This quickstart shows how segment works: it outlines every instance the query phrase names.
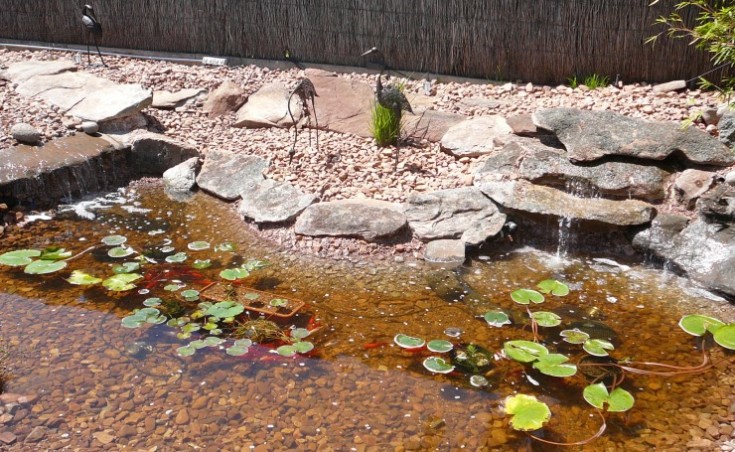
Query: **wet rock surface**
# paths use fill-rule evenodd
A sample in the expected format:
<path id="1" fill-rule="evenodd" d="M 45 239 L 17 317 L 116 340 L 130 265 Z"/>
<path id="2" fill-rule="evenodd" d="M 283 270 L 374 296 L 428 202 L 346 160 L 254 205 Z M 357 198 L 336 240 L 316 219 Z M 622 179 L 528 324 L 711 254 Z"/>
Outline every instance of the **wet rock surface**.
<path id="1" fill-rule="evenodd" d="M 367 199 L 325 202 L 311 205 L 297 218 L 295 225 L 295 233 L 310 236 L 338 236 L 359 237 L 368 241 L 372 241 L 396 234 L 406 226 L 406 217 L 403 209 L 400 205 L 383 201 Z"/>
<path id="2" fill-rule="evenodd" d="M 179 164 L 174 166 L 163 172 L 162 177 L 166 190 L 179 192 L 183 191 L 186 192 L 192 190 L 196 185 L 196 171 L 200 165 L 199 157 L 193 157 Z"/>
<path id="3" fill-rule="evenodd" d="M 124 136 L 124 142 L 131 147 L 130 156 L 133 164 L 140 174 L 157 175 L 187 160 L 200 157 L 199 151 L 189 144 L 174 138 L 159 134 L 139 130 Z"/>

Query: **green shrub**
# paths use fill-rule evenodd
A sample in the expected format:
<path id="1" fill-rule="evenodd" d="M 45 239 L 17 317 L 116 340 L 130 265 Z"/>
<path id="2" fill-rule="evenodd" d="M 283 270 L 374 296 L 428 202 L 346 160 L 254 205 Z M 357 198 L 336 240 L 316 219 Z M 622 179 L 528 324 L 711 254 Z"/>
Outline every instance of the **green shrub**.
<path id="1" fill-rule="evenodd" d="M 401 122 L 401 114 L 376 103 L 372 110 L 370 129 L 372 135 L 375 139 L 378 146 L 382 146 L 396 145 L 401 134 L 402 129 Z"/>
<path id="2" fill-rule="evenodd" d="M 609 85 L 609 77 L 596 74 L 593 74 L 586 77 L 584 81 L 584 85 L 593 90 L 599 88 L 605 87 Z"/>

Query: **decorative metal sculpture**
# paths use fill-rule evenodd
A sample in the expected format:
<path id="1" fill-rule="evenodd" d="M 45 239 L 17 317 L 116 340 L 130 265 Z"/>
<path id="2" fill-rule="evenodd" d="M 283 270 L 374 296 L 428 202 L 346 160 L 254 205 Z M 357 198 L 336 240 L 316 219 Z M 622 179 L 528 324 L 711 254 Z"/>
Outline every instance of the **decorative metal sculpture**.
<path id="1" fill-rule="evenodd" d="M 312 82 L 308 78 L 304 77 L 299 80 L 297 85 L 291 93 L 288 100 L 288 112 L 294 125 L 294 129 L 295 133 L 293 146 L 289 152 L 289 164 L 291 163 L 294 155 L 298 134 L 298 127 L 290 108 L 291 100 L 294 95 L 298 96 L 302 103 L 304 115 L 308 120 L 310 122 L 312 110 L 314 115 L 316 126 L 316 148 L 319 149 L 318 134 L 318 120 L 315 109 L 314 98 L 319 96 L 318 95 Z M 311 146 L 311 136 L 309 132 L 309 146 Z M 309 107 L 307 100 L 311 99 L 311 107 Z"/>
<path id="2" fill-rule="evenodd" d="M 98 46 L 98 37 L 101 38 L 103 32 L 102 27 L 98 20 L 96 19 L 93 8 L 89 5 L 84 5 L 82 12 L 82 21 L 85 28 L 87 45 L 88 64 L 91 64 L 89 40 L 91 34 L 94 41 L 94 43 L 103 66 L 107 67 Z"/>

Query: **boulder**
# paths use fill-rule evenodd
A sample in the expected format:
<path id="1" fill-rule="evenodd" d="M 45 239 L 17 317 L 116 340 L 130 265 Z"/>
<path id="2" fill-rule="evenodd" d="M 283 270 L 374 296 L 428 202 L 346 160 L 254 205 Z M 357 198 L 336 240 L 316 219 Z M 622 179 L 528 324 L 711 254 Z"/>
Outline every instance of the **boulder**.
<path id="1" fill-rule="evenodd" d="M 173 109 L 182 106 L 193 99 L 206 91 L 202 89 L 198 89 L 192 88 L 190 89 L 186 89 L 175 92 L 171 92 L 163 90 L 153 92 L 151 107 L 161 109 Z"/>
<path id="2" fill-rule="evenodd" d="M 700 215 L 712 221 L 718 221 L 723 222 L 732 227 L 735 222 L 735 188 L 729 185 L 724 184 L 718 186 L 701 196 L 696 203 L 696 207 Z"/>
<path id="3" fill-rule="evenodd" d="M 44 61 L 33 60 L 29 61 L 24 61 L 13 64 L 9 67 L 0 73 L 0 79 L 8 80 L 14 83 L 19 84 L 33 77 L 40 75 L 55 75 L 63 72 L 76 71 L 78 66 L 72 61 L 64 60 Z"/>
<path id="4" fill-rule="evenodd" d="M 212 92 L 208 96 L 202 108 L 208 115 L 211 118 L 237 111 L 247 99 L 245 92 L 240 86 L 229 80 L 227 80 L 222 83 Z"/>
<path id="5" fill-rule="evenodd" d="M 735 150 L 735 110 L 731 109 L 724 113 L 718 123 L 719 135 L 719 140 L 724 144 Z"/>
<path id="6" fill-rule="evenodd" d="M 693 207 L 696 200 L 702 195 L 710 189 L 714 182 L 715 178 L 715 173 L 693 169 L 687 169 L 678 175 L 674 183 L 674 189 L 679 201 L 684 204 L 689 208 Z"/>
<path id="7" fill-rule="evenodd" d="M 125 143 L 131 147 L 131 163 L 137 170 L 139 174 L 160 175 L 167 170 L 181 163 L 194 157 L 200 157 L 200 152 L 190 145 L 174 138 L 163 135 L 141 130 L 128 134 L 125 138 Z"/>
<path id="8" fill-rule="evenodd" d="M 470 187 L 444 190 L 429 193 L 411 193 L 405 206 L 405 213 L 409 226 L 417 237 L 424 241 L 447 238 L 458 239 L 469 229 L 474 229 L 474 241 L 480 225 L 484 223 L 490 223 L 499 212 L 495 204 L 477 188 Z M 482 242 L 490 236 L 485 236 L 479 241 Z"/>
<path id="9" fill-rule="evenodd" d="M 213 150 L 208 152 L 201 170 L 196 180 L 199 187 L 219 197 L 229 201 L 238 200 L 242 191 L 248 186 L 264 179 L 263 172 L 269 167 L 269 161 L 256 156 Z"/>
<path id="10" fill-rule="evenodd" d="M 727 227 L 720 223 L 707 221 L 700 217 L 689 223 L 685 217 L 670 215 L 661 215 L 652 222 L 651 227 L 636 234 L 633 239 L 633 245 L 640 250 L 653 254 L 672 263 L 687 274 L 691 278 L 705 285 L 709 289 L 731 297 L 735 297 L 735 228 Z"/>
<path id="11" fill-rule="evenodd" d="M 537 127 L 553 132 L 566 148 L 568 157 L 571 161 L 580 162 L 591 161 L 614 155 L 654 160 L 663 160 L 675 153 L 681 153 L 685 158 L 694 163 L 721 166 L 728 166 L 735 163 L 735 153 L 711 136 L 695 127 L 682 128 L 678 123 L 650 122 L 625 116 L 608 110 L 591 111 L 568 108 L 538 110 L 532 116 Z"/>
<path id="12" fill-rule="evenodd" d="M 446 264 L 453 266 L 461 265 L 465 260 L 465 244 L 460 240 L 443 239 L 429 242 L 426 247 L 424 257 L 426 261 L 435 263 Z"/>
<path id="13" fill-rule="evenodd" d="M 353 200 L 342 200 L 313 204 L 306 208 L 297 219 L 295 225 L 295 232 L 302 235 L 313 236 L 336 236 L 359 237 L 367 241 L 375 241 L 395 234 L 405 227 L 406 221 L 403 209 L 400 205 L 384 201 L 368 199 L 357 199 Z"/>
<path id="14" fill-rule="evenodd" d="M 537 140 L 528 138 L 516 138 L 501 149 L 492 153 L 474 173 L 473 184 L 479 186 L 486 182 L 522 178 L 539 184 L 563 187 L 574 186 L 576 191 L 589 196 L 598 195 L 621 198 L 635 198 L 650 201 L 661 201 L 665 196 L 665 182 L 671 174 L 653 165 L 609 161 L 600 163 L 596 162 L 581 165 L 570 162 L 564 150 L 547 146 Z"/>
<path id="15" fill-rule="evenodd" d="M 466 229 L 461 235 L 460 239 L 466 246 L 477 246 L 483 243 L 490 238 L 497 236 L 502 230 L 505 225 L 507 217 L 505 214 L 498 212 L 498 213 L 489 218 L 485 221 L 475 223 Z"/>
<path id="16" fill-rule="evenodd" d="M 307 70 L 306 75 L 312 82 L 318 95 L 315 99 L 315 107 L 319 128 L 342 133 L 346 133 L 364 137 L 371 137 L 370 128 L 371 111 L 375 97 L 373 87 L 366 83 L 355 80 L 337 77 L 336 74 L 317 70 Z"/>
<path id="17" fill-rule="evenodd" d="M 291 96 L 290 110 L 294 120 L 293 122 L 288 110 L 290 92 L 285 85 L 275 82 L 265 85 L 249 97 L 247 101 L 238 111 L 234 127 L 256 128 L 271 127 L 289 127 L 300 119 L 302 112 L 302 107 L 298 96 Z"/>
<path id="18" fill-rule="evenodd" d="M 490 153 L 497 146 L 504 144 L 513 131 L 503 117 L 495 115 L 470 118 L 456 124 L 448 129 L 441 140 L 441 149 L 457 157 L 475 157 Z"/>
<path id="19" fill-rule="evenodd" d="M 37 144 L 41 139 L 41 134 L 36 128 L 29 124 L 25 123 L 17 123 L 11 127 L 10 134 L 14 139 L 20 143 L 32 145 Z"/>
<path id="20" fill-rule="evenodd" d="M 530 114 L 524 114 L 522 115 L 517 115 L 509 117 L 506 121 L 513 131 L 514 134 L 521 136 L 536 136 L 539 132 L 536 126 L 533 122 L 532 115 Z"/>
<path id="21" fill-rule="evenodd" d="M 139 112 L 128 116 L 120 117 L 104 121 L 98 122 L 98 131 L 101 133 L 113 135 L 126 135 L 138 129 L 144 129 L 147 127 L 148 123 L 146 116 Z"/>
<path id="22" fill-rule="evenodd" d="M 191 190 L 196 184 L 196 171 L 199 165 L 199 157 L 193 157 L 164 171 L 162 176 L 165 188 L 167 191 L 178 192 L 186 192 Z"/>
<path id="23" fill-rule="evenodd" d="M 407 114 L 403 114 L 403 129 L 406 135 L 416 139 L 425 139 L 431 142 L 439 142 L 449 129 L 459 123 L 465 120 L 465 116 L 447 112 L 431 110 L 426 110 L 420 113 L 417 111 L 415 115 Z"/>
<path id="24" fill-rule="evenodd" d="M 655 85 L 653 88 L 653 92 L 662 93 L 673 91 L 677 91 L 682 90 L 686 88 L 687 84 L 685 80 L 675 80 L 673 81 L 667 82 Z"/>
<path id="25" fill-rule="evenodd" d="M 275 223 L 293 220 L 305 209 L 310 205 L 318 201 L 318 196 L 311 194 L 305 194 L 286 182 L 278 182 L 270 179 L 266 179 L 247 186 L 241 192 L 241 200 L 238 211 L 243 217 L 251 218 L 258 223 Z"/>
<path id="26" fill-rule="evenodd" d="M 480 189 L 494 201 L 506 208 L 533 213 L 562 217 L 577 220 L 583 220 L 596 221 L 608 224 L 623 226 L 641 225 L 650 222 L 656 212 L 653 206 L 644 202 L 636 200 L 612 200 L 596 198 L 580 198 L 550 187 L 536 185 L 524 180 L 491 182 L 480 185 Z"/>
<path id="27" fill-rule="evenodd" d="M 93 135 L 99 132 L 99 124 L 93 121 L 85 121 L 81 123 L 80 127 L 82 131 L 88 134 Z"/>

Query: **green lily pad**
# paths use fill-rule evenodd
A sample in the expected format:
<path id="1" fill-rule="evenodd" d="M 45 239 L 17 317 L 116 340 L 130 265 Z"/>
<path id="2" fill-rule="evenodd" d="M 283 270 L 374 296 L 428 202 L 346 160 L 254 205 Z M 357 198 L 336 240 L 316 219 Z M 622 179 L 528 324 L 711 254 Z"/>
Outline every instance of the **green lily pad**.
<path id="1" fill-rule="evenodd" d="M 127 316 L 122 319 L 122 326 L 129 328 L 136 328 L 145 323 L 156 324 L 160 324 L 166 322 L 166 317 L 160 314 L 158 309 L 150 307 L 135 310 L 131 315 Z"/>
<path id="2" fill-rule="evenodd" d="M 259 269 L 267 267 L 269 265 L 266 262 L 254 259 L 250 259 L 241 266 L 243 268 L 249 271 L 253 271 Z"/>
<path id="3" fill-rule="evenodd" d="M 288 300 L 281 298 L 277 298 L 270 300 L 269 305 L 273 307 L 287 307 L 289 303 Z"/>
<path id="4" fill-rule="evenodd" d="M 38 260 L 30 263 L 24 269 L 24 273 L 31 274 L 46 274 L 55 272 L 62 269 L 66 267 L 67 263 L 64 261 L 58 261 Z"/>
<path id="5" fill-rule="evenodd" d="M 219 276 L 227 280 L 236 280 L 245 278 L 249 276 L 248 270 L 241 268 L 231 268 L 223 270 L 219 273 Z"/>
<path id="6" fill-rule="evenodd" d="M 398 334 L 394 337 L 394 341 L 399 347 L 407 349 L 415 349 L 423 347 L 425 343 L 423 339 L 402 334 Z"/>
<path id="7" fill-rule="evenodd" d="M 602 339 L 591 339 L 584 342 L 583 348 L 589 355 L 601 357 L 604 356 L 608 356 L 608 350 L 614 350 L 613 344 L 606 340 Z"/>
<path id="8" fill-rule="evenodd" d="M 161 253 L 167 254 L 175 251 L 175 247 L 169 245 L 165 245 L 160 248 Z"/>
<path id="9" fill-rule="evenodd" d="M 151 297 L 143 301 L 143 305 L 147 307 L 154 307 L 159 305 L 162 303 L 162 299 L 157 297 Z"/>
<path id="10" fill-rule="evenodd" d="M 497 327 L 501 327 L 504 325 L 511 323 L 509 316 L 505 312 L 499 311 L 492 311 L 484 313 L 483 317 L 490 326 Z"/>
<path id="11" fill-rule="evenodd" d="M 610 394 L 604 383 L 588 385 L 583 391 L 583 397 L 589 404 L 599 409 L 603 409 L 606 403 L 608 406 L 607 411 L 614 412 L 623 412 L 632 408 L 635 402 L 634 397 L 627 391 L 619 387 L 615 388 Z"/>
<path id="12" fill-rule="evenodd" d="M 277 348 L 276 351 L 279 355 L 286 357 L 289 357 L 293 356 L 297 353 L 296 348 L 292 345 L 282 345 Z"/>
<path id="13" fill-rule="evenodd" d="M 504 351 L 507 356 L 512 359 L 524 363 L 529 363 L 537 360 L 542 356 L 548 355 L 549 353 L 548 349 L 542 345 L 534 342 L 522 340 L 515 340 L 511 341 L 504 342 Z"/>
<path id="14" fill-rule="evenodd" d="M 119 265 L 113 267 L 113 273 L 129 273 L 134 272 L 140 269 L 140 263 L 136 262 L 124 262 L 123 264 Z"/>
<path id="15" fill-rule="evenodd" d="M 186 357 L 194 355 L 196 351 L 196 348 L 195 348 L 190 345 L 188 345 L 177 348 L 177 353 L 181 356 L 182 356 Z"/>
<path id="16" fill-rule="evenodd" d="M 511 297 L 513 301 L 519 304 L 526 305 L 533 303 L 538 304 L 544 302 L 544 296 L 537 291 L 530 289 L 519 289 L 511 293 Z"/>
<path id="17" fill-rule="evenodd" d="M 551 294 L 557 296 L 564 296 L 568 295 L 570 291 L 568 286 L 560 281 L 548 279 L 540 282 L 537 285 L 541 292 L 547 294 Z"/>
<path id="18" fill-rule="evenodd" d="M 215 330 L 219 328 L 218 324 L 216 322 L 210 321 L 201 326 L 203 329 L 209 331 Z"/>
<path id="19" fill-rule="evenodd" d="M 729 324 L 719 328 L 714 332 L 713 337 L 716 343 L 725 348 L 731 350 L 735 350 L 735 324 Z"/>
<path id="20" fill-rule="evenodd" d="M 200 294 L 199 291 L 192 289 L 188 289 L 181 292 L 179 293 L 185 298 L 198 298 L 199 294 Z M 194 301 L 196 300 L 192 300 L 190 301 Z"/>
<path id="21" fill-rule="evenodd" d="M 428 370 L 433 373 L 446 374 L 451 373 L 456 367 L 449 363 L 444 359 L 436 356 L 432 356 L 425 359 L 422 364 Z"/>
<path id="22" fill-rule="evenodd" d="M 252 346 L 252 341 L 249 339 L 240 339 L 235 341 L 231 347 L 226 348 L 226 354 L 233 356 L 241 356 L 246 354 L 249 350 L 250 346 Z"/>
<path id="23" fill-rule="evenodd" d="M 205 312 L 205 315 L 214 317 L 222 319 L 230 317 L 234 317 L 240 314 L 244 311 L 244 306 L 238 303 L 231 301 L 225 301 L 219 302 L 207 308 Z"/>
<path id="24" fill-rule="evenodd" d="M 106 279 L 102 283 L 102 285 L 109 290 L 114 291 L 126 291 L 135 288 L 134 282 L 142 279 L 142 275 L 135 273 L 123 273 L 114 275 Z"/>
<path id="25" fill-rule="evenodd" d="M 194 241 L 196 242 L 192 242 L 187 245 L 188 249 L 195 251 L 205 250 L 206 249 L 210 248 L 210 246 L 209 242 L 203 241 Z"/>
<path id="26" fill-rule="evenodd" d="M 111 235 L 107 236 L 102 239 L 102 243 L 109 246 L 118 246 L 126 242 L 127 238 L 123 236 L 119 235 Z"/>
<path id="27" fill-rule="evenodd" d="M 174 283 L 171 284 L 169 284 L 165 285 L 163 289 L 166 291 L 174 292 L 186 286 L 180 284 Z"/>
<path id="28" fill-rule="evenodd" d="M 447 353 L 453 349 L 453 344 L 446 340 L 440 339 L 432 340 L 427 343 L 427 349 L 432 352 L 439 353 Z"/>
<path id="29" fill-rule="evenodd" d="M 250 292 L 245 294 L 244 295 L 243 297 L 248 300 L 255 300 L 259 298 L 261 294 Z"/>
<path id="30" fill-rule="evenodd" d="M 471 386 L 476 387 L 481 387 L 488 386 L 489 382 L 485 376 L 481 375 L 472 375 L 469 380 Z"/>
<path id="31" fill-rule="evenodd" d="M 513 429 L 523 431 L 539 430 L 545 423 L 549 421 L 551 414 L 550 410 L 546 404 L 538 400 L 536 397 L 523 394 L 519 394 L 514 396 L 510 396 L 505 399 L 504 408 L 506 414 L 512 415 L 510 423 Z"/>
<path id="32" fill-rule="evenodd" d="M 82 271 L 78 270 L 74 270 L 68 279 L 66 280 L 70 283 L 76 285 L 92 285 L 100 283 L 102 279 L 90 275 Z"/>
<path id="33" fill-rule="evenodd" d="M 40 259 L 45 260 L 49 260 L 53 261 L 57 260 L 66 259 L 72 256 L 72 251 L 67 251 L 63 248 L 55 247 L 47 247 L 41 252 Z"/>
<path id="34" fill-rule="evenodd" d="M 560 332 L 560 334 L 565 342 L 573 344 L 582 344 L 587 341 L 590 337 L 588 333 L 582 331 L 576 328 L 571 330 L 564 330 Z"/>
<path id="35" fill-rule="evenodd" d="M 294 349 L 297 353 L 304 354 L 309 352 L 314 349 L 314 346 L 311 342 L 307 341 L 298 341 L 293 344 Z"/>
<path id="36" fill-rule="evenodd" d="M 296 328 L 291 331 L 291 332 L 290 336 L 295 339 L 302 339 L 308 337 L 310 334 L 309 330 L 305 328 Z"/>
<path id="37" fill-rule="evenodd" d="M 184 262 L 187 258 L 188 257 L 186 253 L 184 252 L 179 252 L 172 255 L 170 255 L 165 258 L 166 262 L 173 263 L 180 263 Z"/>
<path id="38" fill-rule="evenodd" d="M 531 318 L 533 318 L 539 326 L 546 327 L 553 327 L 557 326 L 561 324 L 561 317 L 553 312 L 541 311 L 531 313 Z"/>
<path id="39" fill-rule="evenodd" d="M 210 259 L 206 259 L 200 260 L 202 259 L 197 259 L 192 263 L 192 267 L 196 269 L 203 269 L 211 267 L 212 263 Z"/>
<path id="40" fill-rule="evenodd" d="M 109 249 L 107 255 L 113 258 L 122 258 L 127 257 L 133 254 L 134 250 L 129 247 L 117 247 Z"/>
<path id="41" fill-rule="evenodd" d="M 549 354 L 540 356 L 536 362 L 532 366 L 542 373 L 549 376 L 562 378 L 571 376 L 575 374 L 577 370 L 576 365 L 567 362 L 570 360 L 565 356 L 560 354 Z"/>
<path id="42" fill-rule="evenodd" d="M 214 250 L 220 252 L 230 252 L 235 251 L 235 245 L 231 242 L 224 242 L 215 246 Z"/>
<path id="43" fill-rule="evenodd" d="M 695 314 L 693 315 L 687 315 L 682 317 L 679 322 L 679 326 L 687 333 L 696 336 L 702 336 L 708 331 L 713 333 L 725 324 L 724 322 L 712 317 Z"/>
<path id="44" fill-rule="evenodd" d="M 0 264 L 10 266 L 24 266 L 29 264 L 34 260 L 30 259 L 33 257 L 37 257 L 41 255 L 41 251 L 32 249 L 23 249 L 3 253 L 5 254 L 0 255 Z"/>

